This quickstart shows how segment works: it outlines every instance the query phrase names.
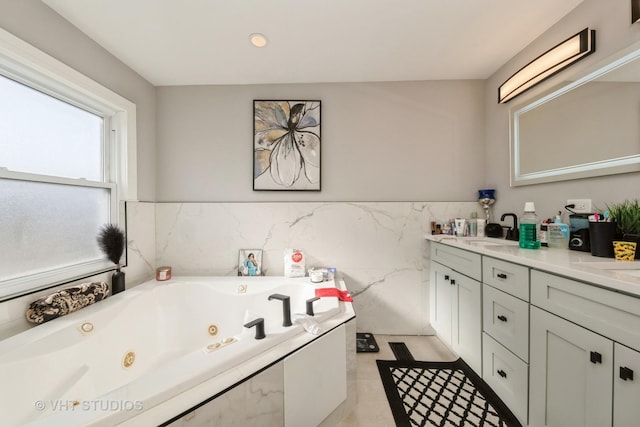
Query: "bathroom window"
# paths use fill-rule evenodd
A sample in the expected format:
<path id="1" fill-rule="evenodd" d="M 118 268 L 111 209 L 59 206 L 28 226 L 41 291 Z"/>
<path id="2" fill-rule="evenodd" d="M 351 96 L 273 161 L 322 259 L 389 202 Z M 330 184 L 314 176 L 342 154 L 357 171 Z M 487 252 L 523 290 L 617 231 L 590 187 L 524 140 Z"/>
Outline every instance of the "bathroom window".
<path id="1" fill-rule="evenodd" d="M 99 250 L 96 237 L 102 224 L 115 223 L 124 229 L 122 201 L 135 199 L 135 105 L 0 29 L 0 205 L 2 209 L 0 220 L 0 301 L 48 287 L 104 272 L 113 267 Z"/>

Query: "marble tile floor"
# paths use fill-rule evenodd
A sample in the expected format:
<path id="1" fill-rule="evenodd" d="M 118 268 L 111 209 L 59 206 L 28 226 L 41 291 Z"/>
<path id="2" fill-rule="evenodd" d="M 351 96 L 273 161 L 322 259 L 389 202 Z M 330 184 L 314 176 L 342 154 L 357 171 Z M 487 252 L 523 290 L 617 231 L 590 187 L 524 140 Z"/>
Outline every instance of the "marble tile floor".
<path id="1" fill-rule="evenodd" d="M 375 360 L 395 360 L 394 356 L 388 342 L 404 342 L 416 360 L 425 361 L 452 361 L 457 359 L 436 336 L 374 335 L 380 349 L 379 353 L 357 353 L 356 357 L 357 377 L 357 403 L 354 409 L 337 427 L 391 427 L 395 426 Z"/>

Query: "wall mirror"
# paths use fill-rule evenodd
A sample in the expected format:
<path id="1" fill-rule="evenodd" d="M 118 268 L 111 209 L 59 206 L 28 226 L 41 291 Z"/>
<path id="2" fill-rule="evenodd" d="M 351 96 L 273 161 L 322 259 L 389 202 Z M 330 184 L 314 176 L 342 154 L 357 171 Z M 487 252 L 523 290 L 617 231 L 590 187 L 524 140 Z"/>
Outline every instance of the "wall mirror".
<path id="1" fill-rule="evenodd" d="M 515 106 L 510 110 L 511 154 L 511 186 L 517 186 L 640 171 L 640 42 L 614 55 L 583 76 L 565 82 L 559 87 L 544 95 Z"/>

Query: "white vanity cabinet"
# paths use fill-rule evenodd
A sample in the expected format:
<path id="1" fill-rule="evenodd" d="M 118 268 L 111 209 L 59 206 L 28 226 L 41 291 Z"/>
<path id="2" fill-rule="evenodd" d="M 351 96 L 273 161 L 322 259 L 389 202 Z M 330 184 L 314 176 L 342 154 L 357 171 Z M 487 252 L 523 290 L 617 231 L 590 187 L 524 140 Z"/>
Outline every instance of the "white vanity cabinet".
<path id="1" fill-rule="evenodd" d="M 489 257 L 483 257 L 483 280 L 482 291 L 483 307 L 482 311 L 483 321 L 483 366 L 482 377 L 518 418 L 523 425 L 527 424 L 528 417 L 529 357 L 529 268 Z"/>
<path id="2" fill-rule="evenodd" d="M 555 426 L 634 427 L 640 424 L 640 394 L 638 374 L 640 367 L 640 354 L 629 346 L 637 349 L 640 321 L 640 299 L 617 293 L 585 283 L 539 271 L 531 271 L 531 348 L 530 421 L 532 426 Z"/>
<path id="3" fill-rule="evenodd" d="M 608 271 L 609 262 L 571 251 L 548 250 L 528 251 L 492 241 L 481 241 L 443 237 L 431 239 L 431 256 L 430 319 L 439 336 L 475 369 L 525 426 L 533 427 L 640 427 L 640 286 L 634 275 L 623 274 L 630 266 L 632 271 L 638 271 L 637 265 L 613 266 L 616 271 Z M 481 347 L 483 356 L 477 358 Z"/>
<path id="4" fill-rule="evenodd" d="M 481 284 L 479 280 L 481 276 L 481 256 L 473 253 L 432 242 L 431 249 L 430 306 L 430 322 L 440 338 L 473 369 L 480 375 L 481 371 L 481 332 Z"/>

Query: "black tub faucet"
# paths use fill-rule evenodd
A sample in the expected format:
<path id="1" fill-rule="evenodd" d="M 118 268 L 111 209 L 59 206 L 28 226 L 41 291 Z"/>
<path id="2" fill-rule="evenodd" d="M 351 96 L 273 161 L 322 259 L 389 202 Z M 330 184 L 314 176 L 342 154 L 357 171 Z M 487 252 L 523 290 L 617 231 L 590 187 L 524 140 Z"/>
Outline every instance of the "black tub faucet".
<path id="1" fill-rule="evenodd" d="M 255 327 L 255 339 L 257 340 L 264 339 L 266 335 L 265 336 L 264 318 L 258 318 L 244 325 L 244 327 L 249 328 L 256 326 Z"/>
<path id="2" fill-rule="evenodd" d="M 307 299 L 306 302 L 306 314 L 310 316 L 314 316 L 315 315 L 313 307 L 313 304 L 314 302 L 319 300 L 321 298 L 317 297 L 313 297 L 315 298 Z"/>
<path id="3" fill-rule="evenodd" d="M 506 220 L 504 219 L 509 216 L 513 218 L 513 228 L 509 227 L 506 234 L 506 239 L 509 240 L 517 241 L 519 240 L 519 236 L 518 223 L 517 215 L 513 213 L 504 213 L 501 217 L 501 221 L 502 221 Z"/>
<path id="4" fill-rule="evenodd" d="M 280 294 L 273 294 L 268 297 L 268 300 L 272 300 L 274 299 L 279 300 L 283 302 L 283 326 L 286 327 L 292 326 L 291 318 L 290 305 L 290 297 L 286 295 Z"/>

